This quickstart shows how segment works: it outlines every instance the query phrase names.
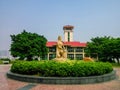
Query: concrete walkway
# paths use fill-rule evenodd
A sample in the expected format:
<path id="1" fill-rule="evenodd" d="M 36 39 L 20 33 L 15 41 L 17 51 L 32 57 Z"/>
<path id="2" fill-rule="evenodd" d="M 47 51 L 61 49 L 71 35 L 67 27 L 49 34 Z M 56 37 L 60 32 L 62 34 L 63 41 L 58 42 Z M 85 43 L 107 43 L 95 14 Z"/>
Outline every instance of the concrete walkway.
<path id="1" fill-rule="evenodd" d="M 118 78 L 114 80 L 107 82 L 95 84 L 91 84 L 77 85 L 54 85 L 42 84 L 30 83 L 22 82 L 10 79 L 6 77 L 6 72 L 9 71 L 11 65 L 9 64 L 5 64 L 7 65 L 0 65 L 0 90 L 120 90 L 120 68 L 114 68 L 117 72 Z"/>

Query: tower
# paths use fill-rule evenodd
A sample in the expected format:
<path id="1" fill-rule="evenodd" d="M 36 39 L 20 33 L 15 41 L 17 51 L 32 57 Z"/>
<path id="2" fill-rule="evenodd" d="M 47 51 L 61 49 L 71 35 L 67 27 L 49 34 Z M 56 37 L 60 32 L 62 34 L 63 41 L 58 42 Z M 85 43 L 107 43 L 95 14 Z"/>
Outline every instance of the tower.
<path id="1" fill-rule="evenodd" d="M 64 26 L 63 25 L 64 34 L 64 38 L 65 42 L 69 42 L 73 41 L 73 32 L 74 26 L 68 25 Z"/>

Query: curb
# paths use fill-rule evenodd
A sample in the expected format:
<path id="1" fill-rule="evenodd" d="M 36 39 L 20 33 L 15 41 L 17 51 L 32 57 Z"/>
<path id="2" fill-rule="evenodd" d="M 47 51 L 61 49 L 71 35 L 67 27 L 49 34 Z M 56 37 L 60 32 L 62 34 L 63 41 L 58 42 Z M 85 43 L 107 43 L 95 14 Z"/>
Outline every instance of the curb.
<path id="1" fill-rule="evenodd" d="M 26 82 L 34 83 L 49 84 L 86 84 L 97 83 L 104 82 L 112 80 L 116 78 L 116 71 L 114 70 L 110 73 L 98 76 L 94 76 L 84 77 L 41 77 L 26 75 L 24 75 L 13 73 L 9 71 L 8 73 L 7 71 L 7 77 L 13 79 Z"/>

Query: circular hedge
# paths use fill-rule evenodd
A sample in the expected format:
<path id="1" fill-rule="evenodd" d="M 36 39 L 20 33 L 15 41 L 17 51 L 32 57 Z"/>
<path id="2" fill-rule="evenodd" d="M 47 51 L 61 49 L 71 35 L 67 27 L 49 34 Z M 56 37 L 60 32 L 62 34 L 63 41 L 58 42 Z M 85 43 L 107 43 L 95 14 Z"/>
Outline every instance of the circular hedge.
<path id="1" fill-rule="evenodd" d="M 96 62 L 88 62 L 80 61 L 70 60 L 72 61 L 68 60 L 63 62 L 53 61 L 54 60 L 50 61 L 16 61 L 12 64 L 11 68 L 11 72 L 20 74 L 29 75 L 33 75 L 47 77 L 82 77 L 93 76 L 97 76 L 109 73 L 113 71 L 112 65 L 110 63 Z"/>

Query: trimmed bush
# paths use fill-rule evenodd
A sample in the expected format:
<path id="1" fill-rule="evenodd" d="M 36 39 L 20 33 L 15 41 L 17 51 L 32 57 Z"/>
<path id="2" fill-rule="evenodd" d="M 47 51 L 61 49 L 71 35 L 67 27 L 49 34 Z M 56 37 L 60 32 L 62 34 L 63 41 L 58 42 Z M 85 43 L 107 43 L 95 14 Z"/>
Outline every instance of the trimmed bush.
<path id="1" fill-rule="evenodd" d="M 10 59 L 8 58 L 1 58 L 0 60 L 0 64 L 9 64 L 10 63 Z"/>
<path id="2" fill-rule="evenodd" d="M 69 60 L 64 62 L 50 61 L 16 61 L 12 64 L 11 69 L 12 72 L 21 74 L 32 75 L 36 75 L 48 77 L 81 77 L 92 76 L 96 76 L 105 74 L 110 73 L 113 69 L 111 64 L 110 63 L 96 62 L 91 62 L 75 61 L 69 61 Z"/>

